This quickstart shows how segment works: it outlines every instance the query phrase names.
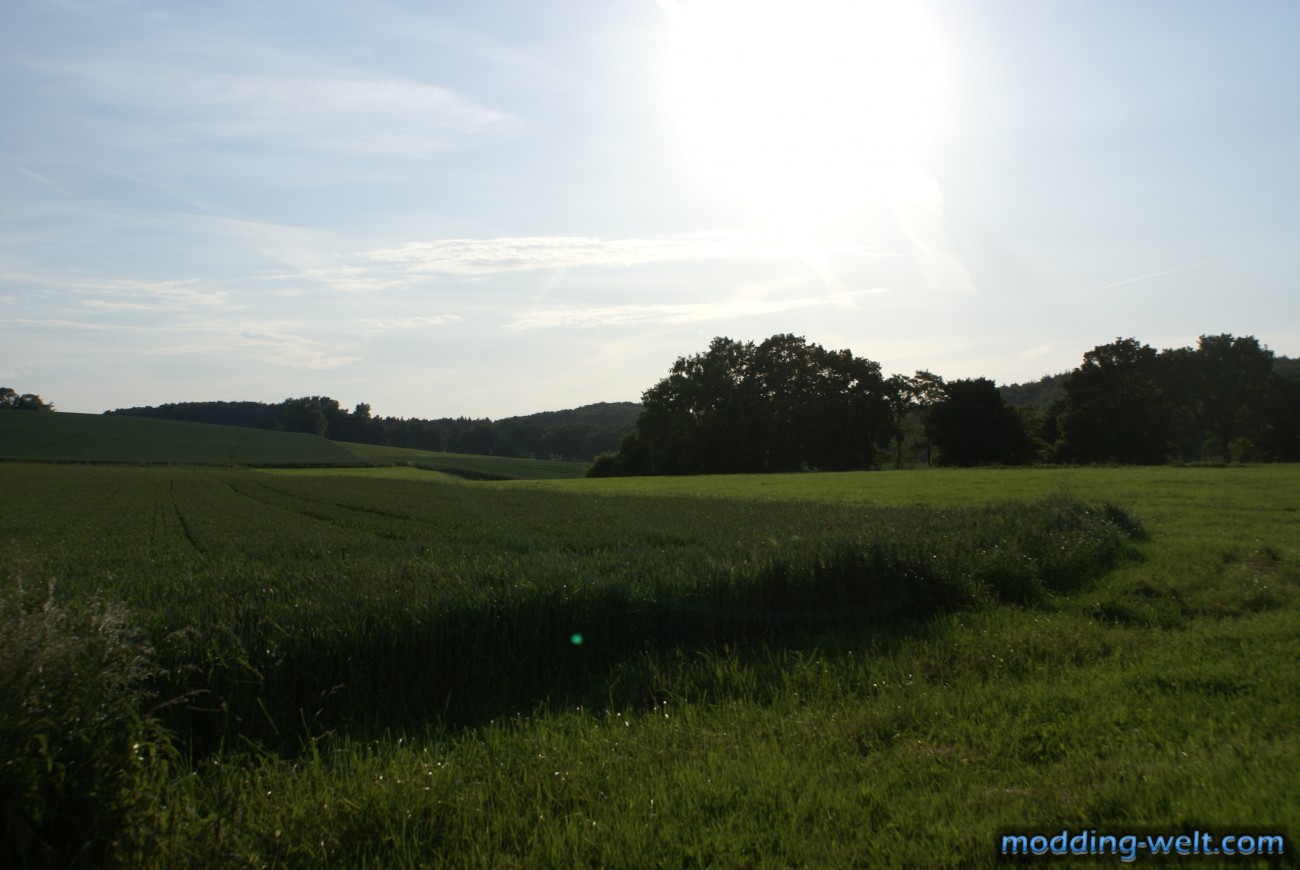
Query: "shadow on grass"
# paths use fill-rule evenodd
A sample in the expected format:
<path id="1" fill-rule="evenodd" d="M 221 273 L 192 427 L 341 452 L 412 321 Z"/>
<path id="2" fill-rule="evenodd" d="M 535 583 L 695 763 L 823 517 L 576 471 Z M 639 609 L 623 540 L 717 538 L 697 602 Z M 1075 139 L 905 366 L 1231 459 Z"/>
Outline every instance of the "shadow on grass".
<path id="1" fill-rule="evenodd" d="M 196 754 L 248 743 L 291 755 L 313 736 L 329 732 L 370 734 L 440 723 L 448 727 L 470 726 L 517 713 L 549 707 L 640 705 L 646 701 L 646 682 L 628 674 L 655 671 L 685 657 L 719 651 L 804 645 L 820 632 L 867 628 L 883 638 L 904 639 L 936 614 L 991 604 L 1039 606 L 1053 594 L 1078 588 L 1137 553 L 1132 543 L 1145 537 L 1140 524 L 1127 511 L 1058 497 L 1044 501 L 945 511 L 921 507 L 883 510 L 857 535 L 787 545 L 766 558 L 711 563 L 683 573 L 652 563 L 641 577 L 574 584 L 572 577 L 541 577 L 508 587 L 486 583 L 474 592 L 419 601 L 394 595 L 354 603 L 345 615 L 330 611 L 260 614 L 238 627 L 210 628 L 167 653 L 177 666 L 188 666 L 188 681 L 172 691 L 192 693 L 201 703 L 170 708 L 166 722 Z"/>

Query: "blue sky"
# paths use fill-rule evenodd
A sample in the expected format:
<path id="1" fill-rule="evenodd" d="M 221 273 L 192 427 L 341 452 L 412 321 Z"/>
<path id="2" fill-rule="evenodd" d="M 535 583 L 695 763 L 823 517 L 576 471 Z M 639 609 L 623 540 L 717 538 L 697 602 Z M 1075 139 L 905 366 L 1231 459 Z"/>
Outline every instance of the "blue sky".
<path id="1" fill-rule="evenodd" d="M 1284 0 L 1235 3 L 1188 0 L 933 0 L 921 3 L 818 0 L 484 0 L 474 3 L 7 0 L 0 20 L 0 383 L 76 412 L 186 400 L 262 400 L 320 393 L 391 416 L 503 416 L 636 398 L 680 356 L 704 350 L 716 334 L 749 341 L 786 331 L 878 361 L 888 374 L 927 368 L 948 378 L 985 376 L 1007 384 L 1071 369 L 1092 346 L 1129 335 L 1159 347 L 1189 346 L 1203 333 L 1253 334 L 1279 354 L 1300 355 L 1300 52 L 1300 4 Z"/>

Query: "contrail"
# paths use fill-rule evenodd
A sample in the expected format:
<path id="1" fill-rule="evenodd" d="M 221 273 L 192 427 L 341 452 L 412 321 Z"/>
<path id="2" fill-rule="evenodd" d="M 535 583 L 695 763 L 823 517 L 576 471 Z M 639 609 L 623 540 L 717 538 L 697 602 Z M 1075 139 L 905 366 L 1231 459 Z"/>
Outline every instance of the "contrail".
<path id="1" fill-rule="evenodd" d="M 1089 295 L 1117 287 L 1129 284 L 1198 268 L 1224 260 L 1225 256 L 1216 258 L 1158 272 L 1141 275 L 1106 284 L 1093 288 L 1050 298 L 1032 304 L 1010 309 L 1016 311 L 1029 310 L 1085 295 Z"/>
<path id="2" fill-rule="evenodd" d="M 1097 292 L 1116 287 L 1153 278 L 1177 273 L 1201 267 L 1221 261 L 1226 258 L 1220 257 L 1159 272 L 1134 277 L 1103 285 L 1084 292 L 1089 293 Z"/>

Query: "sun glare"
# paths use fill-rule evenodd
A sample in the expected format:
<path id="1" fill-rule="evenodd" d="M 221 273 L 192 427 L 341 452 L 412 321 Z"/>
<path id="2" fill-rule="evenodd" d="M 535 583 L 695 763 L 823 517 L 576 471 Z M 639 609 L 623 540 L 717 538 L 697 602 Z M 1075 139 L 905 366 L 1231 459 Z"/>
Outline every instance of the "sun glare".
<path id="1" fill-rule="evenodd" d="M 874 199 L 908 199 L 905 186 L 914 182 L 919 151 L 936 135 L 942 116 L 942 70 L 937 42 L 921 9 L 907 0 L 660 0 L 674 31 L 674 49 L 669 68 L 670 100 L 684 146 L 701 169 L 768 217 L 789 226 L 806 227 L 844 219 Z"/>

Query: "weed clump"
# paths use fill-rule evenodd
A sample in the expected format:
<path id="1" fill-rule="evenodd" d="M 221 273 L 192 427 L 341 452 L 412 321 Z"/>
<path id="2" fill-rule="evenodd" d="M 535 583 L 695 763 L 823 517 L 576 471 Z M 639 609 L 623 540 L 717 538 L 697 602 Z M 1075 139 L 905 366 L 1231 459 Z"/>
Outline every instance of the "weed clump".
<path id="1" fill-rule="evenodd" d="M 128 823 L 143 805 L 158 800 L 157 782 L 175 756 L 166 736 L 145 710 L 152 700 L 149 686 L 157 671 L 151 649 L 131 624 L 128 612 L 120 605 L 96 597 L 71 610 L 57 603 L 52 584 L 36 590 L 25 588 L 20 578 L 12 578 L 0 592 L 0 711 L 0 844 L 8 866 L 98 866 L 139 853 L 138 833 Z"/>

